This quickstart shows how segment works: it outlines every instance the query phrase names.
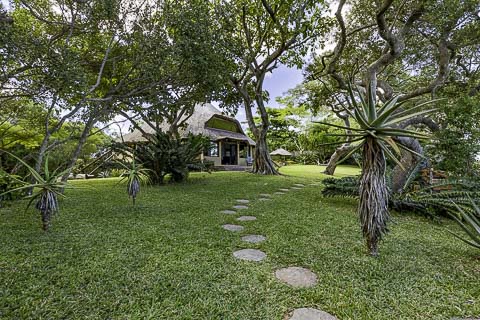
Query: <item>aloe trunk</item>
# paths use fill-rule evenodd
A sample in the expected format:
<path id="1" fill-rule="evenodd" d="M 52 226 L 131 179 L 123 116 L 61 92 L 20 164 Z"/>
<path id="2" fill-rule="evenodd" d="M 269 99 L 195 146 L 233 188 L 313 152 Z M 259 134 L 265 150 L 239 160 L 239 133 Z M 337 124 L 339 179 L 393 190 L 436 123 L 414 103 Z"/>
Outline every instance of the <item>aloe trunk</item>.
<path id="1" fill-rule="evenodd" d="M 358 210 L 364 238 L 366 239 L 368 249 L 371 255 L 378 256 L 378 242 L 387 231 L 387 222 L 389 218 L 388 209 L 388 191 L 385 177 L 386 161 L 383 149 L 373 137 L 367 137 L 363 147 L 363 157 L 362 172 L 359 189 L 360 199 Z"/>

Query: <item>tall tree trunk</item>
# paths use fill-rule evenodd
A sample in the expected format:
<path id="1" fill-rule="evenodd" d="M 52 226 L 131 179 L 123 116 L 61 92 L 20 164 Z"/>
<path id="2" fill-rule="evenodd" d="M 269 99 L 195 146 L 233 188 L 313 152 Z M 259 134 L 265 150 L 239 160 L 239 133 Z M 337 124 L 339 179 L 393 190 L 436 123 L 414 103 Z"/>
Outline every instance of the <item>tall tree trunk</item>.
<path id="1" fill-rule="evenodd" d="M 335 151 L 330 158 L 326 168 L 325 169 L 323 173 L 327 175 L 334 175 L 337 165 L 337 164 L 343 157 L 344 156 L 348 154 L 352 148 L 353 147 L 349 144 L 343 144 L 343 145 L 336 149 Z"/>
<path id="2" fill-rule="evenodd" d="M 34 167 L 37 172 L 39 172 L 41 168 L 43 161 L 48 145 L 51 136 L 50 132 L 47 132 L 43 139 L 41 144 L 39 148 L 36 160 L 35 167 Z"/>
<path id="3" fill-rule="evenodd" d="M 278 175 L 279 173 L 275 167 L 275 165 L 270 155 L 266 138 L 267 130 L 262 130 L 258 129 L 256 136 L 256 144 L 254 162 L 253 168 L 252 172 L 265 175 Z"/>
<path id="4" fill-rule="evenodd" d="M 85 124 L 85 126 L 78 143 L 67 166 L 67 170 L 63 176 L 62 178 L 62 182 L 66 182 L 76 163 L 78 159 L 90 133 L 96 121 L 96 117 L 95 114 L 90 115 L 90 116 Z"/>
<path id="5" fill-rule="evenodd" d="M 358 213 L 362 228 L 363 235 L 366 240 L 367 248 L 372 256 L 378 256 L 378 242 L 387 231 L 387 222 L 389 218 L 388 207 L 388 191 L 385 178 L 386 162 L 384 153 L 380 146 L 372 137 L 367 138 L 363 148 L 363 158 L 362 171 L 359 189 L 359 200 Z"/>

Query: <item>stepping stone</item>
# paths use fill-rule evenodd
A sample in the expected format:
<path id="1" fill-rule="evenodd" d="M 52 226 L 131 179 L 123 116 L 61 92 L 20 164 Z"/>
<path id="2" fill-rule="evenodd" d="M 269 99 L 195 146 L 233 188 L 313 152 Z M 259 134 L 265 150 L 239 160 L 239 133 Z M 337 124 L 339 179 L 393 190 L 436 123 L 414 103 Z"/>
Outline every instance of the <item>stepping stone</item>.
<path id="1" fill-rule="evenodd" d="M 300 187 L 291 187 L 291 189 L 296 190 L 302 190 L 302 188 Z"/>
<path id="2" fill-rule="evenodd" d="M 250 261 L 259 262 L 266 258 L 266 254 L 263 252 L 259 250 L 253 249 L 244 249 L 236 251 L 233 254 L 235 258 L 242 260 Z"/>
<path id="3" fill-rule="evenodd" d="M 328 313 L 321 310 L 310 308 L 300 308 L 294 310 L 291 317 L 290 316 L 289 320 L 338 320 L 336 317 Z"/>
<path id="4" fill-rule="evenodd" d="M 221 213 L 231 215 L 235 214 L 238 212 L 231 210 L 224 210 L 222 211 L 221 212 Z"/>
<path id="5" fill-rule="evenodd" d="M 240 217 L 239 217 L 235 220 L 242 221 L 253 221 L 258 219 L 254 216 L 242 216 Z"/>
<path id="6" fill-rule="evenodd" d="M 273 194 L 278 195 L 283 195 L 286 193 L 284 192 L 276 192 Z"/>
<path id="7" fill-rule="evenodd" d="M 248 209 L 248 206 L 242 205 L 236 205 L 232 207 L 235 209 L 238 210 Z"/>
<path id="8" fill-rule="evenodd" d="M 294 186 L 299 187 L 305 187 L 305 185 L 301 184 L 294 184 Z"/>
<path id="9" fill-rule="evenodd" d="M 244 227 L 243 226 L 230 224 L 226 224 L 222 226 L 223 228 L 223 229 L 234 232 L 238 232 L 243 231 Z"/>
<path id="10" fill-rule="evenodd" d="M 244 199 L 237 199 L 236 202 L 238 203 L 247 204 L 251 201 Z"/>
<path id="11" fill-rule="evenodd" d="M 275 272 L 275 277 L 279 280 L 291 286 L 298 288 L 305 288 L 315 286 L 317 283 L 317 277 L 314 273 L 309 270 L 305 268 L 299 267 L 289 267 L 287 268 L 280 269 Z"/>
<path id="12" fill-rule="evenodd" d="M 283 189 L 279 189 L 279 191 L 286 192 L 291 191 L 289 189 L 281 188 Z"/>
<path id="13" fill-rule="evenodd" d="M 260 201 L 268 201 L 272 199 L 269 198 L 259 198 Z"/>
<path id="14" fill-rule="evenodd" d="M 259 196 L 264 197 L 270 197 L 273 195 L 269 194 L 263 193 L 261 194 L 259 194 Z"/>
<path id="15" fill-rule="evenodd" d="M 246 235 L 241 238 L 242 241 L 250 243 L 258 243 L 262 242 L 266 240 L 266 237 L 261 235 Z"/>

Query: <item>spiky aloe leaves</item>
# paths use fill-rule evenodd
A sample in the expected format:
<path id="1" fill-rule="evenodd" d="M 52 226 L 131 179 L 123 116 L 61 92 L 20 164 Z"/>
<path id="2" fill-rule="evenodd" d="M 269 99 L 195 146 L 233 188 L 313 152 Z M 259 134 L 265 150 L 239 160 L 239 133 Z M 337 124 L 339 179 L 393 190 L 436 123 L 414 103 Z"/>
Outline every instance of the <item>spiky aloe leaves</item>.
<path id="1" fill-rule="evenodd" d="M 52 172 L 50 172 L 49 167 L 48 155 L 46 156 L 43 171 L 43 173 L 37 171 L 22 160 L 14 155 L 6 151 L 3 151 L 11 156 L 21 163 L 29 172 L 35 182 L 30 184 L 22 182 L 22 186 L 9 191 L 6 193 L 10 193 L 23 190 L 29 190 L 33 189 L 33 194 L 26 197 L 29 201 L 27 206 L 27 210 L 34 201 L 35 203 L 35 208 L 40 211 L 42 220 L 42 226 L 43 230 L 48 231 L 52 215 L 59 211 L 58 197 L 64 197 L 63 192 L 64 189 L 70 187 L 67 183 L 61 181 L 61 178 L 67 171 L 58 172 L 58 168 Z"/>
<path id="2" fill-rule="evenodd" d="M 377 103 L 375 97 L 371 95 L 365 99 L 361 94 L 355 95 L 354 91 L 350 85 L 348 91 L 349 98 L 346 100 L 349 108 L 345 108 L 345 112 L 358 123 L 358 128 L 353 128 L 319 121 L 319 123 L 346 130 L 349 134 L 338 134 L 347 140 L 331 143 L 332 144 L 338 144 L 349 143 L 353 145 L 352 150 L 339 162 L 343 162 L 356 152 L 360 151 L 365 143 L 367 138 L 371 137 L 376 141 L 387 157 L 403 168 L 402 164 L 398 158 L 403 150 L 411 153 L 419 157 L 424 156 L 397 142 L 397 138 L 404 137 L 420 139 L 429 139 L 428 135 L 416 131 L 403 129 L 398 127 L 399 124 L 412 118 L 429 115 L 437 110 L 433 108 L 426 110 L 418 111 L 427 105 L 440 100 L 431 100 L 417 105 L 405 111 L 399 110 L 408 100 L 398 103 L 398 96 L 392 98 L 377 108 Z"/>

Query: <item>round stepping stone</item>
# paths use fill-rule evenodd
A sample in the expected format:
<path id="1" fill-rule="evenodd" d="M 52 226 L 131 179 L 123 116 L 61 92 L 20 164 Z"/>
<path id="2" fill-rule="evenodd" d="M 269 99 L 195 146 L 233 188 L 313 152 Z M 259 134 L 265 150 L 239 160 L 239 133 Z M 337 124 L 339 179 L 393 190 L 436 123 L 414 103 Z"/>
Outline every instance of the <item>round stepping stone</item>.
<path id="1" fill-rule="evenodd" d="M 263 194 L 261 194 L 258 196 L 265 197 L 271 197 L 271 194 L 261 193 Z"/>
<path id="2" fill-rule="evenodd" d="M 299 187 L 303 187 L 306 185 L 300 184 L 294 184 L 294 186 Z"/>
<path id="3" fill-rule="evenodd" d="M 259 250 L 253 249 L 244 249 L 236 251 L 233 254 L 235 258 L 242 260 L 250 261 L 259 262 L 266 258 L 266 254 L 263 252 Z"/>
<path id="4" fill-rule="evenodd" d="M 289 320 L 338 320 L 336 317 L 324 311 L 312 308 L 300 308 L 294 310 L 291 317 L 290 316 Z"/>
<path id="5" fill-rule="evenodd" d="M 235 220 L 242 221 L 253 221 L 258 219 L 254 216 L 242 216 L 240 217 L 239 217 Z"/>
<path id="6" fill-rule="evenodd" d="M 244 199 L 237 199 L 236 202 L 244 204 L 247 204 L 251 201 Z"/>
<path id="7" fill-rule="evenodd" d="M 238 212 L 231 210 L 224 210 L 222 211 L 221 212 L 221 213 L 231 215 L 235 214 Z"/>
<path id="8" fill-rule="evenodd" d="M 235 209 L 238 210 L 248 209 L 248 206 L 242 205 L 236 205 L 232 207 Z"/>
<path id="9" fill-rule="evenodd" d="M 283 188 L 279 189 L 279 191 L 286 192 L 291 191 L 288 189 Z"/>
<path id="10" fill-rule="evenodd" d="M 303 288 L 315 286 L 317 282 L 317 277 L 314 273 L 309 270 L 305 268 L 299 267 L 289 267 L 287 268 L 280 269 L 275 272 L 276 278 L 281 281 L 291 286 L 298 288 Z"/>
<path id="11" fill-rule="evenodd" d="M 278 195 L 283 195 L 286 193 L 282 192 L 276 192 L 273 194 Z"/>
<path id="12" fill-rule="evenodd" d="M 269 198 L 259 198 L 260 201 L 268 201 L 272 199 Z"/>
<path id="13" fill-rule="evenodd" d="M 261 235 L 246 235 L 241 238 L 242 241 L 250 243 L 258 243 L 262 242 L 266 240 L 266 237 Z"/>
<path id="14" fill-rule="evenodd" d="M 243 230 L 244 228 L 243 226 L 230 224 L 226 224 L 222 226 L 223 228 L 223 229 L 234 232 L 239 232 Z"/>

